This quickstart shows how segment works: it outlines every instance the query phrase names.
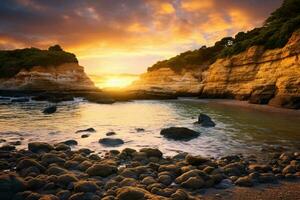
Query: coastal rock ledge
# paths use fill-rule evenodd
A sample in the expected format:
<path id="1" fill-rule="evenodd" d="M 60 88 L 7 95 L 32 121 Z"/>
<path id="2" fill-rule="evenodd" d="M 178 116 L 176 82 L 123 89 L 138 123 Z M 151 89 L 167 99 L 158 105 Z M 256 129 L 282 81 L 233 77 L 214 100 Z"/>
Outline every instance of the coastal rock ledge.
<path id="1" fill-rule="evenodd" d="M 186 66 L 182 66 L 182 72 L 176 72 L 167 67 L 163 67 L 153 70 L 148 70 L 146 74 L 141 75 L 140 79 L 133 84 L 129 89 L 136 91 L 161 92 L 177 94 L 178 96 L 183 95 L 197 96 L 201 98 L 232 98 L 240 100 L 247 100 L 251 103 L 262 104 L 268 104 L 274 106 L 298 109 L 300 108 L 300 61 L 299 57 L 300 51 L 300 30 L 293 33 L 288 42 L 284 47 L 271 50 L 265 50 L 260 46 L 253 46 L 245 51 L 233 56 L 218 59 L 210 65 L 203 67 L 200 63 L 198 68 L 191 69 Z"/>

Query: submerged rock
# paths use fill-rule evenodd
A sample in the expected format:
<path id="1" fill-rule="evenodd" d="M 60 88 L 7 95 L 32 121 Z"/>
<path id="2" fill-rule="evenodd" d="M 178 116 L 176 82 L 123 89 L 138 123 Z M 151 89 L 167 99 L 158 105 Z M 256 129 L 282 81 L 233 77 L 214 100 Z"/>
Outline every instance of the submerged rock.
<path id="1" fill-rule="evenodd" d="M 50 106 L 44 109 L 43 112 L 45 114 L 52 114 L 56 112 L 57 110 L 57 106 L 53 105 L 55 106 Z"/>
<path id="2" fill-rule="evenodd" d="M 198 120 L 197 123 L 204 127 L 214 127 L 216 125 L 208 115 L 202 113 L 198 116 Z"/>
<path id="3" fill-rule="evenodd" d="M 105 146 L 119 146 L 125 143 L 124 142 L 122 139 L 114 138 L 101 138 L 103 139 L 99 139 L 99 143 Z"/>
<path id="4" fill-rule="evenodd" d="M 85 129 L 76 131 L 76 133 L 89 132 L 95 132 L 97 131 L 93 128 L 87 128 L 89 129 Z"/>
<path id="5" fill-rule="evenodd" d="M 75 140 L 67 140 L 61 143 L 68 145 L 69 146 L 78 145 L 78 142 Z"/>
<path id="6" fill-rule="evenodd" d="M 106 135 L 107 136 L 117 135 L 116 134 L 116 133 L 112 131 L 111 132 L 107 132 Z"/>
<path id="7" fill-rule="evenodd" d="M 187 141 L 195 138 L 199 136 L 201 134 L 193 130 L 183 127 L 169 127 L 171 128 L 166 128 L 161 130 L 160 134 L 164 136 L 166 138 L 176 140 L 180 140 Z"/>

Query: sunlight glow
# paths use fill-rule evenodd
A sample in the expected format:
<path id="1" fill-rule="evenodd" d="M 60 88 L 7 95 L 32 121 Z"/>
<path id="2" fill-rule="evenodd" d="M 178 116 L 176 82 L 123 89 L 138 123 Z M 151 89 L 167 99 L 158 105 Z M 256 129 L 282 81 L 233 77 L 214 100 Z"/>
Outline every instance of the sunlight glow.
<path id="1" fill-rule="evenodd" d="M 138 76 L 134 75 L 126 75 L 118 74 L 116 75 L 112 75 L 94 76 L 90 76 L 92 80 L 98 88 L 123 88 L 128 86 L 134 81 L 138 79 Z"/>

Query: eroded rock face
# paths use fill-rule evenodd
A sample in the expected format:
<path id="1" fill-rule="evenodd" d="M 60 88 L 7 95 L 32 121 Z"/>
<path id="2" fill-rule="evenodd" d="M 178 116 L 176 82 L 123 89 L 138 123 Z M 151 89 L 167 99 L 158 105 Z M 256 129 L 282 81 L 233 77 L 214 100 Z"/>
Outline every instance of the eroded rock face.
<path id="1" fill-rule="evenodd" d="M 168 68 L 163 68 L 143 74 L 131 87 L 131 89 L 138 90 L 171 92 L 180 94 L 185 93 L 197 95 L 203 98 L 233 98 L 241 100 L 248 100 L 252 103 L 267 104 L 289 108 L 300 108 L 300 62 L 299 58 L 300 50 L 300 31 L 298 30 L 292 36 L 286 46 L 280 49 L 269 50 L 265 51 L 262 47 L 255 46 L 250 48 L 246 51 L 228 58 L 219 59 L 203 71 L 202 67 L 196 70 L 189 70 L 185 69 L 179 74 L 174 72 Z"/>
<path id="2" fill-rule="evenodd" d="M 83 67 L 78 65 L 78 63 L 67 63 L 57 66 L 51 66 L 44 67 L 38 66 L 34 67 L 29 70 L 21 70 L 18 74 L 11 78 L 5 79 L 0 79 L 0 89 L 7 90 L 60 90 L 91 90 L 96 89 L 93 83 L 90 79 L 85 73 Z"/>

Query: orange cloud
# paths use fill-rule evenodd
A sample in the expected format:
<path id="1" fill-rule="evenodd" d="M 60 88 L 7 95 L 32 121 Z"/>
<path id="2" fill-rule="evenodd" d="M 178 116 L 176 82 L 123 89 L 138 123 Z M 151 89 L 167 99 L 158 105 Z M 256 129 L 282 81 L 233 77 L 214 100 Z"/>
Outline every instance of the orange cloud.
<path id="1" fill-rule="evenodd" d="M 209 9 L 213 8 L 214 4 L 214 0 L 206 0 L 202 1 L 196 0 L 185 0 L 181 2 L 181 6 L 184 10 L 192 12 L 202 10 Z"/>

